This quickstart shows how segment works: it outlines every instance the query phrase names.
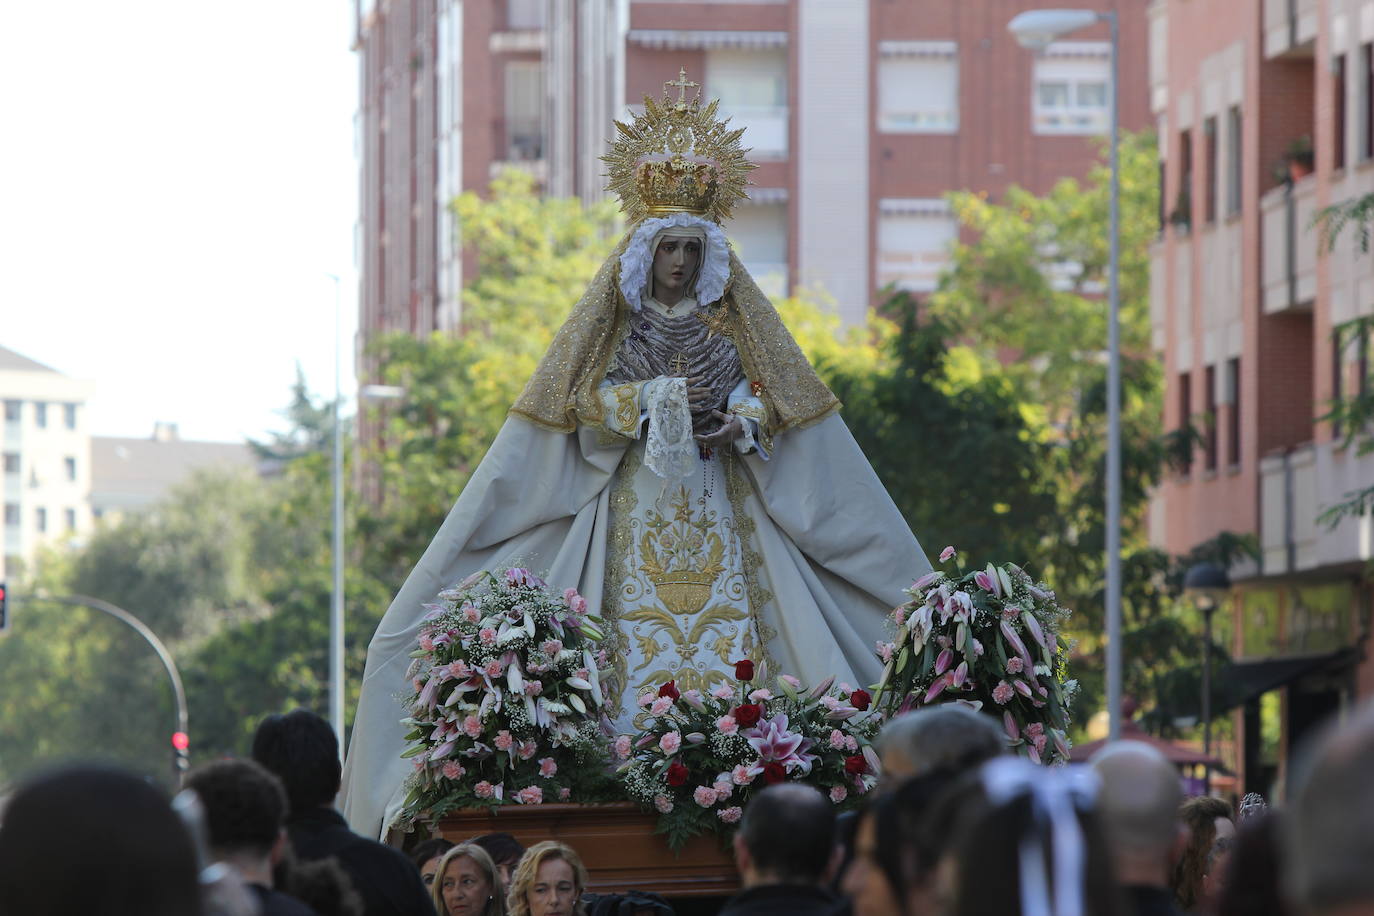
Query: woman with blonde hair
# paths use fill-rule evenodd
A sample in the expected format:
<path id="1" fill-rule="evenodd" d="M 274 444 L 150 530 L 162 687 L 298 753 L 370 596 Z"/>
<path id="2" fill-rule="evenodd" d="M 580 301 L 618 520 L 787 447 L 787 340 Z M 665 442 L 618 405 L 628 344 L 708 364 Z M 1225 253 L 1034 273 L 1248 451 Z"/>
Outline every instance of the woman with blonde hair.
<path id="1" fill-rule="evenodd" d="M 485 850 L 473 843 L 463 843 L 455 846 L 445 853 L 439 864 L 431 890 L 433 903 L 439 916 L 506 916 L 505 889 L 493 860 Z"/>
<path id="2" fill-rule="evenodd" d="M 515 871 L 507 900 L 509 916 L 587 916 L 581 899 L 588 882 L 587 872 L 578 854 L 568 845 L 554 841 L 546 841 L 535 845 L 526 851 Z"/>

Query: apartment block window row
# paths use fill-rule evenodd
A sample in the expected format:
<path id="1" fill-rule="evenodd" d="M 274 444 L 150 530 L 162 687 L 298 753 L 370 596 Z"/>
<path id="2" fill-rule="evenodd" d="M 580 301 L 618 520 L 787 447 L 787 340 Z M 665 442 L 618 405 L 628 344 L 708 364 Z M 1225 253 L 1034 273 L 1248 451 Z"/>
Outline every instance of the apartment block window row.
<path id="1" fill-rule="evenodd" d="M 21 470 L 21 461 L 19 453 L 5 452 L 3 461 L 4 474 L 18 474 Z"/>
<path id="2" fill-rule="evenodd" d="M 1333 167 L 1338 170 L 1344 168 L 1346 164 L 1347 126 L 1347 82 L 1348 76 L 1347 55 L 1343 53 L 1334 58 L 1332 69 L 1334 121 L 1333 138 Z"/>
<path id="3" fill-rule="evenodd" d="M 1240 106 L 1234 105 L 1227 110 L 1227 136 L 1226 213 L 1229 218 L 1240 213 L 1242 209 L 1243 123 Z"/>
<path id="4" fill-rule="evenodd" d="M 959 60 L 957 43 L 952 41 L 885 41 L 879 43 L 878 92 L 878 129 L 890 133 L 919 133 L 952 134 L 959 130 Z"/>
<path id="5" fill-rule="evenodd" d="M 1219 145 L 1217 133 L 1217 120 L 1215 116 L 1204 119 L 1204 219 L 1207 224 L 1215 223 L 1217 216 L 1217 205 L 1219 170 Z"/>
<path id="6" fill-rule="evenodd" d="M 18 400 L 6 400 L 4 406 L 6 422 L 18 422 L 22 416 L 22 402 Z"/>
<path id="7" fill-rule="evenodd" d="M 1359 48 L 1359 69 L 1357 75 L 1357 82 L 1359 94 L 1359 107 L 1358 160 L 1362 162 L 1374 158 L 1374 42 L 1365 42 Z"/>
<path id="8" fill-rule="evenodd" d="M 1110 121 L 1110 45 L 1104 42 L 1057 42 L 1050 45 L 1034 62 L 1032 109 L 1033 132 L 1040 134 L 1096 135 L 1108 133 Z"/>
<path id="9" fill-rule="evenodd" d="M 35 528 L 38 533 L 47 533 L 47 510 L 43 507 L 38 507 L 35 512 Z"/>
<path id="10" fill-rule="evenodd" d="M 1191 376 L 1187 372 L 1179 374 L 1178 385 L 1178 398 L 1179 412 L 1178 429 L 1187 432 L 1191 424 Z M 1179 470 L 1182 475 L 1186 476 L 1191 473 L 1192 465 L 1192 450 L 1190 446 L 1181 458 Z"/>
<path id="11" fill-rule="evenodd" d="M 1235 357 L 1227 360 L 1227 377 L 1228 411 L 1227 434 L 1228 438 L 1227 461 L 1229 468 L 1239 468 L 1241 461 L 1241 396 L 1240 357 Z"/>
<path id="12" fill-rule="evenodd" d="M 20 525 L 20 506 L 16 503 L 5 503 L 5 525 L 8 527 L 16 527 Z"/>
<path id="13" fill-rule="evenodd" d="M 1374 318 L 1350 327 L 1338 329 L 1334 337 L 1333 368 L 1333 395 L 1336 400 L 1367 395 L 1374 384 L 1370 377 L 1370 358 L 1374 343 Z M 1333 435 L 1340 439 L 1347 432 L 1341 423 L 1333 423 Z"/>
<path id="14" fill-rule="evenodd" d="M 877 285 L 910 292 L 929 292 L 936 289 L 940 275 L 948 263 L 952 244 L 957 240 L 958 224 L 944 199 L 882 199 L 879 204 L 879 211 Z"/>
<path id="15" fill-rule="evenodd" d="M 1204 371 L 1204 400 L 1205 404 L 1204 423 L 1204 471 L 1214 473 L 1218 468 L 1218 403 L 1216 395 L 1216 366 L 1207 366 Z"/>
<path id="16" fill-rule="evenodd" d="M 542 121 L 544 93 L 543 82 L 543 64 L 537 61 L 511 61 L 506 64 L 505 77 L 505 105 L 507 142 L 506 159 L 510 161 L 532 161 L 541 159 L 544 154 L 544 141 Z"/>
<path id="17" fill-rule="evenodd" d="M 788 61 L 786 48 L 710 49 L 705 60 L 706 83 L 714 97 L 719 99 L 721 114 L 730 118 L 732 127 L 746 129 L 746 138 L 759 158 L 777 158 L 787 155 L 789 130 Z"/>
<path id="18" fill-rule="evenodd" d="M 69 456 L 64 458 L 64 470 L 66 480 L 73 482 L 77 480 L 77 463 L 74 457 Z"/>
<path id="19" fill-rule="evenodd" d="M 48 405 L 44 402 L 35 402 L 34 407 L 34 411 L 35 425 L 40 428 L 47 428 L 47 409 Z"/>

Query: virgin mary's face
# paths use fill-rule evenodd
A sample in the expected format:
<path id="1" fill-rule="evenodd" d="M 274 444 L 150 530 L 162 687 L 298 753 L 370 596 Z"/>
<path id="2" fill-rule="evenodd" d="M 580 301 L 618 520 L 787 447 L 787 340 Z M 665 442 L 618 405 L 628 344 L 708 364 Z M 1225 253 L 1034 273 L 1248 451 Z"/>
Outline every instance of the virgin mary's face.
<path id="1" fill-rule="evenodd" d="M 701 258 L 701 244 L 697 239 L 669 238 L 660 240 L 653 262 L 654 296 L 667 304 L 679 300 L 686 292 L 686 286 L 695 274 Z"/>

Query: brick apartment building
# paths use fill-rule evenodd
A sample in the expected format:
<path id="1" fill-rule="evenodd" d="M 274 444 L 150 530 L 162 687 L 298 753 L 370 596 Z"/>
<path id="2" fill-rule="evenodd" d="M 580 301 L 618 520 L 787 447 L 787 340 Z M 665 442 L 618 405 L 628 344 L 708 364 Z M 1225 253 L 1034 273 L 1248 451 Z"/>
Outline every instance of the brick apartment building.
<path id="1" fill-rule="evenodd" d="M 1333 326 L 1374 312 L 1374 262 L 1345 238 L 1330 255 L 1322 254 L 1311 218 L 1321 207 L 1374 190 L 1374 0 L 1155 0 L 1149 5 L 1149 94 L 1159 130 L 1163 187 L 1160 237 L 1152 253 L 1151 293 L 1154 341 L 1167 369 L 1166 427 L 1192 422 L 1205 434 L 1187 470 L 1164 482 L 1152 503 L 1151 537 L 1171 553 L 1182 553 L 1224 531 L 1253 534 L 1262 550 L 1259 564 L 1231 571 L 1236 585 L 1222 634 L 1238 664 L 1233 758 L 1246 790 L 1273 792 L 1285 783 L 1288 751 L 1322 717 L 1374 692 L 1374 665 L 1364 659 L 1372 593 L 1366 565 L 1374 553 L 1370 518 L 1346 519 L 1333 529 L 1316 523 L 1319 513 L 1344 493 L 1374 482 L 1374 458 L 1341 447 L 1339 430 L 1316 420 L 1334 396 L 1368 384 L 1368 340 L 1336 351 Z"/>
<path id="2" fill-rule="evenodd" d="M 457 326 L 463 270 L 456 229 L 443 204 L 464 190 L 482 190 L 501 167 L 530 170 L 549 194 L 597 199 L 604 195 L 601 156 L 616 119 L 685 70 L 746 132 L 757 167 L 749 204 L 739 207 L 727 232 L 753 274 L 774 294 L 803 286 L 828 292 L 846 322 L 861 322 L 877 291 L 889 284 L 919 293 L 933 289 L 957 228 L 941 196 L 955 189 L 985 190 L 994 196 L 1013 183 L 1044 192 L 1061 176 L 1085 174 L 1107 127 L 1108 51 L 1106 27 L 1085 31 L 1037 56 L 1019 47 L 1006 28 L 1015 13 L 1044 4 L 1022 0 L 716 0 L 358 0 L 356 8 L 361 80 L 360 344 L 384 329 L 421 334 Z M 1121 20 L 1121 124 L 1133 130 L 1148 126 L 1146 11 L 1140 0 L 1097 0 L 1083 5 L 1118 10 Z"/>

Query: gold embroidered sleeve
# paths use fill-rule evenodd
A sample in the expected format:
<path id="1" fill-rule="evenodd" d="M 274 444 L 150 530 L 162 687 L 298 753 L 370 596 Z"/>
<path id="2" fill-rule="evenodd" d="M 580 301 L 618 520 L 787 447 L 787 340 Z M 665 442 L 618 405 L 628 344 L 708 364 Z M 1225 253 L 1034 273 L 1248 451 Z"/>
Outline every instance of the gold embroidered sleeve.
<path id="1" fill-rule="evenodd" d="M 643 382 L 604 385 L 600 389 L 600 397 L 603 409 L 604 425 L 608 431 L 621 436 L 634 439 L 639 437 L 641 413 L 641 397 Z"/>

